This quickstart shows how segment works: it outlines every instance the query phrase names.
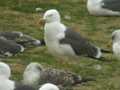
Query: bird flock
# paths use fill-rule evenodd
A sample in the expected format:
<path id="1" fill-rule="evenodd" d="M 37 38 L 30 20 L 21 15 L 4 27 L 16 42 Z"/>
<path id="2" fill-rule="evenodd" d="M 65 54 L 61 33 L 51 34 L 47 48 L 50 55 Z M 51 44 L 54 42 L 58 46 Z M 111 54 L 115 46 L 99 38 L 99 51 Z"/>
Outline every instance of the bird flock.
<path id="1" fill-rule="evenodd" d="M 108 50 L 109 49 L 102 48 L 90 42 L 84 37 L 79 33 L 69 27 L 68 27 L 61 22 L 61 16 L 58 10 L 56 9 L 50 9 L 46 11 L 45 12 L 41 21 L 39 22 L 44 22 L 44 39 L 39 40 L 32 37 L 21 32 L 16 31 L 8 32 L 0 32 L 0 56 L 3 57 L 9 56 L 13 56 L 19 53 L 24 52 L 28 47 L 35 46 L 46 46 L 48 50 L 53 56 L 66 58 L 80 58 L 80 56 L 91 58 L 98 60 L 102 60 L 103 57 L 104 59 L 104 53 L 113 53 L 119 60 L 120 54 L 120 30 L 115 30 L 112 34 L 112 51 Z M 84 77 L 73 72 L 57 69 L 45 67 L 39 63 L 35 62 L 31 62 L 31 63 L 27 65 L 23 73 L 23 78 L 19 81 L 20 82 L 9 79 L 11 78 L 11 70 L 9 65 L 3 62 L 0 62 L 0 90 L 64 90 L 65 87 L 71 87 L 67 90 L 71 90 L 72 86 L 83 83 L 86 83 L 90 81 L 94 81 L 96 80 L 92 77 L 88 77 L 82 78 Z M 120 0 L 87 0 L 87 7 L 88 11 L 91 15 L 102 16 L 120 16 Z M 36 9 L 39 10 L 39 8 Z"/>

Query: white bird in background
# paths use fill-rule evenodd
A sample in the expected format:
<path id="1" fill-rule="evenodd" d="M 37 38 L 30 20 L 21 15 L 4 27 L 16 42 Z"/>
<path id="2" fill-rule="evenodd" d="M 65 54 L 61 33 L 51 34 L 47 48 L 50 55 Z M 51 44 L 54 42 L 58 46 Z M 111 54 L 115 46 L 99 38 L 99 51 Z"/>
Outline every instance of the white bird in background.
<path id="1" fill-rule="evenodd" d="M 112 35 L 112 47 L 113 53 L 114 53 L 116 57 L 120 58 L 120 30 L 117 30 L 113 32 Z"/>
<path id="2" fill-rule="evenodd" d="M 72 72 L 60 70 L 51 68 L 43 68 L 41 64 L 37 63 L 30 63 L 26 68 L 23 75 L 23 79 L 22 83 L 24 83 L 26 85 L 38 87 L 38 86 L 43 84 L 46 83 L 50 83 L 60 86 L 58 85 L 66 87 L 67 86 L 71 86 L 83 83 L 90 81 L 92 81 L 95 79 L 91 78 L 81 78 L 81 76 L 76 74 Z"/>
<path id="3" fill-rule="evenodd" d="M 15 81 L 9 79 L 11 75 L 11 72 L 10 67 L 6 64 L 2 62 L 0 62 L 0 90 L 35 90 L 33 87 L 25 85 L 20 83 L 16 83 Z"/>
<path id="4" fill-rule="evenodd" d="M 107 52 L 105 53 L 109 52 L 109 51 L 101 49 L 98 47 L 94 45 L 89 42 L 78 33 L 72 30 L 67 27 L 62 23 L 61 24 L 61 20 L 60 15 L 58 11 L 54 9 L 50 9 L 52 10 L 47 10 L 44 15 L 43 19 L 45 20 L 44 33 L 44 38 L 46 45 L 47 46 L 49 51 L 54 55 L 63 56 L 70 56 L 68 57 L 73 56 L 73 57 L 75 56 L 79 56 L 81 55 L 89 57 L 94 58 L 100 59 L 102 56 L 102 52 Z"/>
<path id="5" fill-rule="evenodd" d="M 100 16 L 98 15 L 103 16 L 120 16 L 120 0 L 87 0 L 87 8 L 89 12 L 91 15 L 95 15 Z"/>
<path id="6" fill-rule="evenodd" d="M 44 84 L 41 86 L 39 90 L 60 90 L 56 85 L 49 83 L 45 83 L 47 84 Z"/>

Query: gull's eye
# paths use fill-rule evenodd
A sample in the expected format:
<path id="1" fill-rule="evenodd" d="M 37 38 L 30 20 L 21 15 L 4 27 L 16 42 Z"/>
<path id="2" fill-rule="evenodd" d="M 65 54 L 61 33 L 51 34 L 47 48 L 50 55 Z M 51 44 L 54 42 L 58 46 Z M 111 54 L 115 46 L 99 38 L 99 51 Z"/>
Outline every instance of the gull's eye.
<path id="1" fill-rule="evenodd" d="M 53 14 L 49 14 L 48 17 L 54 16 L 53 15 Z"/>
<path id="2" fill-rule="evenodd" d="M 112 38 L 113 41 L 115 39 L 115 35 L 113 35 Z"/>
<path id="3" fill-rule="evenodd" d="M 39 66 L 36 67 L 36 68 L 41 71 L 42 71 L 42 68 Z"/>

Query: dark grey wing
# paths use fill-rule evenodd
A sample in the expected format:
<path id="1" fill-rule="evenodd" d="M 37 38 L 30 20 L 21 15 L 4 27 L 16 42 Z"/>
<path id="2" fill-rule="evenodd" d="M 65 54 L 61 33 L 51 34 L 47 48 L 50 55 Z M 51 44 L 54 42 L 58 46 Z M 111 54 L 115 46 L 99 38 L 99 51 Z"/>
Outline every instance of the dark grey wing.
<path id="1" fill-rule="evenodd" d="M 25 85 L 21 83 L 16 82 L 15 85 L 15 89 L 13 90 L 36 90 L 32 87 L 27 85 Z"/>
<path id="2" fill-rule="evenodd" d="M 97 56 L 98 50 L 95 46 L 90 43 L 78 33 L 72 30 L 69 29 L 65 31 L 65 38 L 61 39 L 60 42 L 62 44 L 70 44 L 74 51 L 77 55 L 83 55 L 95 58 L 96 54 Z"/>
<path id="3" fill-rule="evenodd" d="M 4 37 L 9 40 L 14 40 L 18 38 L 23 36 L 23 33 L 21 32 L 14 31 L 10 32 L 0 32 L 0 36 Z"/>
<path id="4" fill-rule="evenodd" d="M 0 53 L 3 54 L 9 53 L 14 54 L 18 54 L 16 53 L 21 52 L 25 49 L 20 45 L 11 40 L 8 40 L 2 37 L 0 37 Z"/>
<path id="5" fill-rule="evenodd" d="M 103 3 L 102 6 L 103 8 L 108 9 L 114 11 L 120 11 L 120 0 L 103 0 L 102 3 Z"/>
<path id="6" fill-rule="evenodd" d="M 45 45 L 45 41 L 46 40 L 42 39 L 39 41 L 41 42 L 41 46 L 45 46 L 46 44 Z"/>
<path id="7" fill-rule="evenodd" d="M 24 33 L 23 37 L 21 37 L 17 39 L 16 40 L 17 43 L 22 45 L 26 47 L 35 46 L 40 46 L 45 45 L 45 44 L 44 40 L 38 40 L 28 35 L 25 35 Z"/>

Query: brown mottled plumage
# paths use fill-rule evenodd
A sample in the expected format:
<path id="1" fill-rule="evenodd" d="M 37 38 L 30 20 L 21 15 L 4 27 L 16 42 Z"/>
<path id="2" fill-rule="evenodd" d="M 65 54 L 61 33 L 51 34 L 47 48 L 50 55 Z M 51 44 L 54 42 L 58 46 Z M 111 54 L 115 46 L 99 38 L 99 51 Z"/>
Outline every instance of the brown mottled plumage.
<path id="1" fill-rule="evenodd" d="M 41 85 L 45 83 L 52 83 L 59 86 L 65 86 L 63 87 L 70 86 L 71 86 L 85 82 L 93 80 L 93 79 L 90 78 L 82 79 L 80 75 L 78 75 L 75 73 L 67 71 L 57 69 L 49 68 L 43 68 L 41 64 L 37 63 L 30 63 L 25 70 L 24 74 L 23 75 L 23 83 L 28 85 L 35 86 L 35 84 Z"/>
<path id="2" fill-rule="evenodd" d="M 47 82 L 48 83 L 53 83 L 57 85 L 61 85 L 65 86 L 69 85 L 73 85 L 78 82 L 75 81 L 75 77 L 80 80 L 81 80 L 80 76 L 78 76 L 75 74 L 71 72 L 60 70 L 49 68 L 47 69 L 45 69 L 41 71 L 40 78 L 40 82 L 39 80 L 40 84 L 42 84 Z"/>

